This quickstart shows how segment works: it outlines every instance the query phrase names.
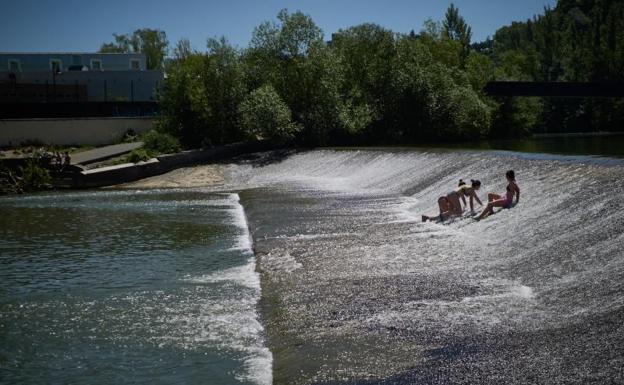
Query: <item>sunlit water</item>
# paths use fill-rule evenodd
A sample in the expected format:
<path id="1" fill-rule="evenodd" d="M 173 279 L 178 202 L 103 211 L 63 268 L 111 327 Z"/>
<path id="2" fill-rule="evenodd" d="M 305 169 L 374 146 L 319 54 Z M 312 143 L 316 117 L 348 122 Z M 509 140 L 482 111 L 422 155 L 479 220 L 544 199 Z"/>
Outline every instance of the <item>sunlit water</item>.
<path id="1" fill-rule="evenodd" d="M 508 152 L 380 149 L 305 151 L 278 158 L 262 157 L 230 166 L 224 193 L 201 190 L 169 190 L 51 194 L 0 199 L 1 302 L 0 325 L 0 382 L 40 383 L 343 384 L 510 384 L 624 383 L 624 222 L 622 194 L 624 163 L 621 159 Z M 437 214 L 437 197 L 457 185 L 458 179 L 478 178 L 484 183 L 478 195 L 505 190 L 504 172 L 514 168 L 522 194 L 520 204 L 476 223 L 469 215 L 443 223 L 421 223 L 420 214 Z"/>
<path id="2" fill-rule="evenodd" d="M 0 383 L 117 384 L 128 383 L 271 384 L 271 355 L 263 342 L 263 331 L 256 309 L 260 288 L 245 217 L 237 194 L 196 191 L 149 191 L 48 194 L 0 199 Z"/>
<path id="3" fill-rule="evenodd" d="M 243 166 L 231 177 L 249 188 L 240 193 L 251 229 L 263 287 L 262 311 L 266 321 L 269 346 L 273 353 L 275 384 L 312 383 L 334 384 L 523 383 L 624 383 L 624 223 L 622 191 L 624 162 L 617 159 L 518 153 L 391 150 L 305 151 L 260 167 Z M 421 223 L 420 214 L 437 214 L 437 197 L 457 185 L 459 179 L 479 178 L 484 184 L 479 194 L 484 201 L 488 192 L 504 193 L 506 184 L 504 173 L 514 168 L 522 193 L 519 206 L 501 211 L 478 223 L 468 215 L 445 223 Z"/>

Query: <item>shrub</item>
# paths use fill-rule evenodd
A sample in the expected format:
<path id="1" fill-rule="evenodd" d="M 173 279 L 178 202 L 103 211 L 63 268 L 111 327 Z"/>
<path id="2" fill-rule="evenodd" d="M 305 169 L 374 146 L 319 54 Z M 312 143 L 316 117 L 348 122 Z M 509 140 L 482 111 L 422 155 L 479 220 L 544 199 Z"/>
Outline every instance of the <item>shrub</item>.
<path id="1" fill-rule="evenodd" d="M 283 101 L 272 86 L 266 85 L 251 92 L 240 105 L 239 112 L 242 128 L 251 136 L 267 138 L 279 142 L 287 141 L 292 138 L 299 129 L 299 127 L 291 121 L 291 111 Z"/>
<path id="2" fill-rule="evenodd" d="M 142 140 L 144 143 L 144 149 L 151 153 L 152 155 L 161 154 L 174 153 L 180 151 L 181 147 L 178 139 L 168 134 L 156 131 L 157 130 L 152 130 L 143 135 Z"/>
<path id="3" fill-rule="evenodd" d="M 27 162 L 26 165 L 19 168 L 21 181 L 20 182 L 20 188 L 24 191 L 32 191 L 50 187 L 51 177 L 48 170 L 41 167 L 36 159 L 32 159 Z"/>
<path id="4" fill-rule="evenodd" d="M 144 148 L 140 148 L 133 150 L 127 155 L 126 160 L 129 162 L 136 163 L 140 161 L 146 161 L 152 158 L 153 154 L 149 151 Z"/>

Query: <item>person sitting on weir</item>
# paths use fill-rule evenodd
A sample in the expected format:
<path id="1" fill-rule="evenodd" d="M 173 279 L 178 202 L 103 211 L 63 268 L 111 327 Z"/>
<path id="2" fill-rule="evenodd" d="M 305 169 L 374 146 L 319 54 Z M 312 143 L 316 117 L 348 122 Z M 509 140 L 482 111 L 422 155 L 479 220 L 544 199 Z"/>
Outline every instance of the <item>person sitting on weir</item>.
<path id="1" fill-rule="evenodd" d="M 519 202 L 520 190 L 515 180 L 515 172 L 512 170 L 508 170 L 506 174 L 508 184 L 506 188 L 506 192 L 502 195 L 491 193 L 488 194 L 488 203 L 486 207 L 480 215 L 474 219 L 480 220 L 484 218 L 493 213 L 494 207 L 510 208 L 513 204 L 513 200 L 514 194 L 516 198 L 515 205 Z"/>
<path id="2" fill-rule="evenodd" d="M 458 188 L 439 198 L 438 203 L 440 211 L 440 214 L 436 216 L 432 216 L 422 215 L 422 221 L 425 222 L 428 220 L 433 221 L 438 220 L 443 221 L 453 216 L 462 216 L 463 211 L 460 199 L 463 201 L 464 206 L 466 206 L 466 201 L 465 197 L 468 195 L 471 212 L 474 210 L 473 200 L 476 200 L 481 206 L 483 205 L 476 193 L 476 191 L 480 189 L 481 183 L 479 180 L 471 180 L 471 185 L 467 185 L 461 178 L 458 185 Z"/>

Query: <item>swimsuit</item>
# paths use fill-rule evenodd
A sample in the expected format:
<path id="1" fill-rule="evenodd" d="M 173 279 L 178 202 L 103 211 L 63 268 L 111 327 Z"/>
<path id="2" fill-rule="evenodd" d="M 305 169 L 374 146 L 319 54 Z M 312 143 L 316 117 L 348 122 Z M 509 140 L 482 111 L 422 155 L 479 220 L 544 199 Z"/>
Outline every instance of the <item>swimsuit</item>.
<path id="1" fill-rule="evenodd" d="M 503 206 L 503 208 L 510 208 L 513 200 L 513 191 L 510 187 L 510 185 L 508 185 L 506 189 L 507 190 L 505 194 L 504 193 L 504 198 L 499 199 L 498 201 L 502 201 L 506 203 Z"/>
<path id="2" fill-rule="evenodd" d="M 458 193 L 460 193 L 466 196 L 470 196 L 470 194 L 465 191 L 471 188 L 473 188 L 469 185 L 464 184 L 464 185 L 458 187 L 457 190 L 454 190 Z"/>

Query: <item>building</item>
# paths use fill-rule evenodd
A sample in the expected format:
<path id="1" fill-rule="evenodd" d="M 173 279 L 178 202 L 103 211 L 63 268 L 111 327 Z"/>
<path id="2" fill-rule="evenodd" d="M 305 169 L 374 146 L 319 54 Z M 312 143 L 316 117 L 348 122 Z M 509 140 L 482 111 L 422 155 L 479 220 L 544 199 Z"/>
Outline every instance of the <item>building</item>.
<path id="1" fill-rule="evenodd" d="M 155 101 L 155 94 L 165 78 L 161 70 L 146 70 L 146 58 L 144 54 L 136 53 L 123 54 L 117 53 L 14 53 L 0 52 L 0 102 L 14 102 L 18 103 L 31 102 L 47 103 L 54 102 L 98 102 L 117 101 L 140 102 Z"/>
<path id="2" fill-rule="evenodd" d="M 112 143 L 120 139 L 126 131 L 137 133 L 151 129 L 157 117 L 158 107 L 156 100 L 157 91 L 164 81 L 163 71 L 146 69 L 146 55 L 137 53 L 124 54 L 114 53 L 16 53 L 0 52 L 0 146 L 13 146 L 27 142 L 37 142 L 60 145 L 81 144 L 95 145 Z"/>

